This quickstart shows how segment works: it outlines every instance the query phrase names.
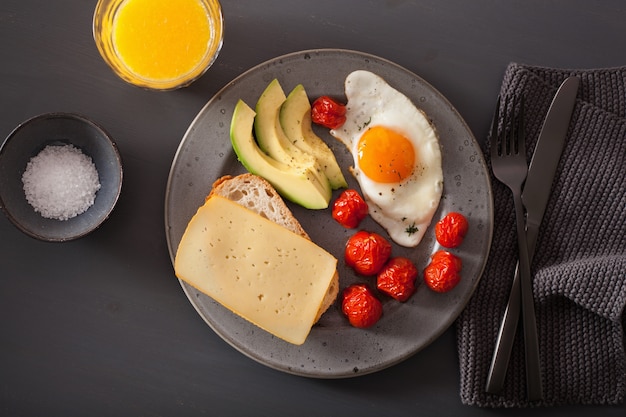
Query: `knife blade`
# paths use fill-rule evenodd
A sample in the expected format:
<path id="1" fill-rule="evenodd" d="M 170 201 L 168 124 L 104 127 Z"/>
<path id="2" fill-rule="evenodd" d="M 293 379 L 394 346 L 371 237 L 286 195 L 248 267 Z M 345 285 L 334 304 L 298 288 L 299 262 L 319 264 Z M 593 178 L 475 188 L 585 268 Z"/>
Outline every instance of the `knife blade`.
<path id="1" fill-rule="evenodd" d="M 527 241 L 530 261 L 532 262 L 540 226 L 550 195 L 552 184 L 564 145 L 580 82 L 577 77 L 568 77 L 560 86 L 552 101 L 545 119 L 529 166 L 529 170 L 522 194 L 522 198 L 526 211 Z M 498 334 L 486 385 L 486 392 L 496 394 L 502 391 L 520 314 L 521 293 L 518 267 L 515 274 L 508 301 Z"/>

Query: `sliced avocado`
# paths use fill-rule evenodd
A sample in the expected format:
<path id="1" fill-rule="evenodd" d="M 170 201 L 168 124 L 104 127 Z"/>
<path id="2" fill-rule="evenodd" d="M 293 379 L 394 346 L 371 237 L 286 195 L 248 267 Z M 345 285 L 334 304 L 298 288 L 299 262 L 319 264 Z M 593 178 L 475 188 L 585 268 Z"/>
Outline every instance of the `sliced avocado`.
<path id="1" fill-rule="evenodd" d="M 302 84 L 295 87 L 290 93 L 282 105 L 280 111 L 279 120 L 283 130 L 290 142 L 303 151 L 314 156 L 321 166 L 329 180 L 332 188 L 337 189 L 347 187 L 347 183 L 333 153 L 326 143 L 312 131 L 311 106 L 307 94 Z"/>
<path id="2" fill-rule="evenodd" d="M 255 112 L 243 101 L 239 100 L 234 110 L 230 128 L 230 135 L 232 146 L 239 160 L 249 172 L 262 177 L 272 184 L 283 197 L 306 208 L 313 209 L 324 209 L 328 207 L 331 196 L 331 190 L 327 179 L 320 181 L 313 168 L 300 168 L 288 165 L 275 160 L 264 153 L 257 145 L 252 133 L 255 119 Z"/>
<path id="3" fill-rule="evenodd" d="M 259 99 L 256 105 L 256 115 L 254 126 L 257 141 L 260 148 L 272 158 L 290 166 L 301 167 L 315 167 L 314 170 L 319 178 L 320 182 L 328 181 L 321 165 L 313 155 L 304 152 L 290 142 L 283 130 L 279 120 L 280 107 L 286 99 L 284 92 L 278 81 L 275 78 L 267 87 Z"/>
<path id="4" fill-rule="evenodd" d="M 256 116 L 254 126 L 256 137 L 260 148 L 272 158 L 289 165 L 298 165 L 304 163 L 314 163 L 314 159 L 312 155 L 306 154 L 291 143 L 282 130 L 278 117 L 281 106 L 286 99 L 284 92 L 277 79 L 274 79 L 267 87 L 260 97 L 256 105 Z"/>

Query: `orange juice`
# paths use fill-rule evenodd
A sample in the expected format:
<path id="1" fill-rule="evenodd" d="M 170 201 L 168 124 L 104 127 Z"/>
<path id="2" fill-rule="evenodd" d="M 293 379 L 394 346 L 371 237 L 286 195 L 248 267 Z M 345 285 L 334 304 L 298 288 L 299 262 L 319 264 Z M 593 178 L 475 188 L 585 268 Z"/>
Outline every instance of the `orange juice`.
<path id="1" fill-rule="evenodd" d="M 220 6 L 217 0 L 99 0 L 94 17 L 94 36 L 99 49 L 107 63 L 126 81 L 145 87 L 157 89 L 171 89 L 186 85 L 201 75 L 211 64 L 217 55 L 221 46 L 223 25 Z"/>

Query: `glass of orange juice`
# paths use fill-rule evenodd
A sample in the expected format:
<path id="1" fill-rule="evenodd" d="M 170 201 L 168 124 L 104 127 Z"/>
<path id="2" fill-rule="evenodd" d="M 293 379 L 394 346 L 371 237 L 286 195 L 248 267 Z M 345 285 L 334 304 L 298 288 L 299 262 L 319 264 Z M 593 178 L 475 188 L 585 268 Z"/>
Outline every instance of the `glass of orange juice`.
<path id="1" fill-rule="evenodd" d="M 189 85 L 206 71 L 216 59 L 222 46 L 224 24 L 219 0 L 99 0 L 94 13 L 93 30 L 95 42 L 102 57 L 118 76 L 131 84 L 154 90 L 171 90 Z"/>

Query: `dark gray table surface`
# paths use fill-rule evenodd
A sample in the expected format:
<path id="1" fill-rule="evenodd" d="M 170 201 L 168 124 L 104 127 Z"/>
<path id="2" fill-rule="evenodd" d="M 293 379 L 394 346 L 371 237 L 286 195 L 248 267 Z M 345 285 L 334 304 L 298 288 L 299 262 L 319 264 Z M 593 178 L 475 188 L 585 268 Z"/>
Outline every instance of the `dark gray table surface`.
<path id="1" fill-rule="evenodd" d="M 397 416 L 582 415 L 625 416 L 626 406 L 514 410 L 485 410 L 462 405 L 459 396 L 459 369 L 454 325 L 431 345 L 401 364 L 375 374 L 340 380 L 311 379 L 281 373 L 250 360 L 220 339 L 195 312 L 175 278 L 167 250 L 164 227 L 164 197 L 169 168 L 180 141 L 193 118 L 214 93 L 248 68 L 278 55 L 311 48 L 345 48 L 375 54 L 398 63 L 430 82 L 456 106 L 480 142 L 485 139 L 505 66 L 511 61 L 555 67 L 580 68 L 619 66 L 626 63 L 625 1 L 461 0 L 342 0 L 294 1 L 222 0 L 226 27 L 224 47 L 215 65 L 190 88 L 166 93 L 149 92 L 125 84 L 114 75 L 99 56 L 92 37 L 91 22 L 96 0 L 1 0 L 0 9 L 0 136 L 5 137 L 21 121 L 43 112 L 72 111 L 83 113 L 104 126 L 117 141 L 124 160 L 125 177 L 123 192 L 113 216 L 96 233 L 77 241 L 61 244 L 41 243 L 20 233 L 4 216 L 0 216 L 0 415 L 17 416 L 176 416 L 209 415 L 333 416 Z"/>

